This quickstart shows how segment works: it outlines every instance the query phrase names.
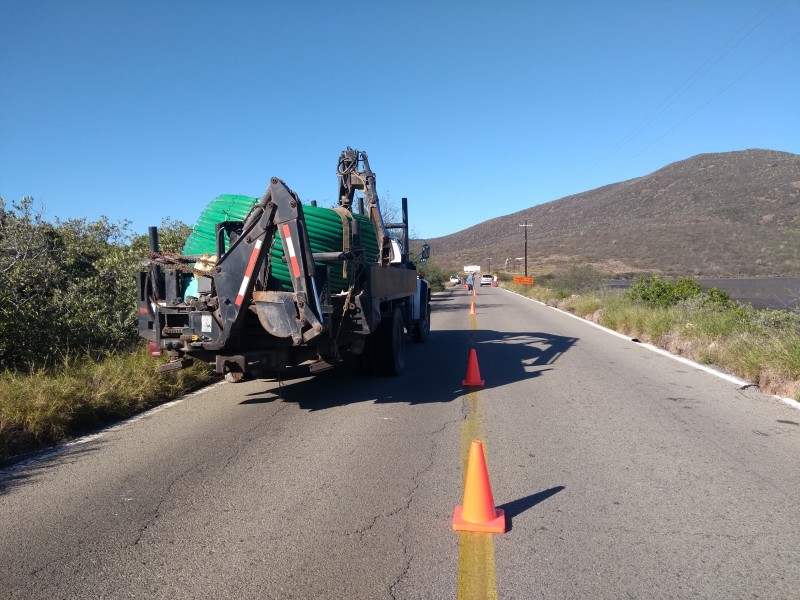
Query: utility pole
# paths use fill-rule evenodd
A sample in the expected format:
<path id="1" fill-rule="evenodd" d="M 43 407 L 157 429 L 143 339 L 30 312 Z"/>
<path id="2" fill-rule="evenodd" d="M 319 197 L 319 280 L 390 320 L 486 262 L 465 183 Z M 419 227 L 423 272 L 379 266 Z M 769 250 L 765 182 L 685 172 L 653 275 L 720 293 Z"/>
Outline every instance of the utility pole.
<path id="1" fill-rule="evenodd" d="M 529 225 L 527 220 L 525 220 L 525 224 L 521 224 L 518 226 L 524 227 L 525 235 L 524 249 L 524 253 L 525 277 L 528 278 L 528 227 L 532 227 L 533 225 Z"/>

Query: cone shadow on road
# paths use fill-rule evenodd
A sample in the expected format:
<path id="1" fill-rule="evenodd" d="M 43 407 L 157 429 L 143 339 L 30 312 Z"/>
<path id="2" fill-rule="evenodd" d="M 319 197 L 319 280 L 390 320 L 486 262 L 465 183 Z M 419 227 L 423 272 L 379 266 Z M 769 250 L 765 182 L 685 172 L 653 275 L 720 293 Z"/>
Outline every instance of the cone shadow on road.
<path id="1" fill-rule="evenodd" d="M 556 486 L 536 493 L 498 506 L 501 509 L 505 512 L 508 531 L 513 530 L 513 518 L 546 500 L 564 490 L 566 486 Z"/>

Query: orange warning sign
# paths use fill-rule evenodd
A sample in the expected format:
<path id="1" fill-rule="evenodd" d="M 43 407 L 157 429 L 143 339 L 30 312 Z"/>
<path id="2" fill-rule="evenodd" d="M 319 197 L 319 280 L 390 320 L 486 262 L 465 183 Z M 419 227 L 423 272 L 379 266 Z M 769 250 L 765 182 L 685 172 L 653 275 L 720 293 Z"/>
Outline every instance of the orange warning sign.
<path id="1" fill-rule="evenodd" d="M 534 285 L 535 279 L 532 277 L 524 277 L 516 276 L 513 278 L 513 282 L 516 283 L 528 285 Z"/>

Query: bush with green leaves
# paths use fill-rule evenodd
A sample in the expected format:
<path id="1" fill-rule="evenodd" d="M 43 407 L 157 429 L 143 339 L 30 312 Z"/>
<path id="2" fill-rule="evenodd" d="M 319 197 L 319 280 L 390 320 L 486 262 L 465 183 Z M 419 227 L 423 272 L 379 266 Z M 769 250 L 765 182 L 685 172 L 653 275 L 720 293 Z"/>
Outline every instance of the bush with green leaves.
<path id="1" fill-rule="evenodd" d="M 631 299 L 643 302 L 653 307 L 666 307 L 675 305 L 684 300 L 704 294 L 701 286 L 689 277 L 679 279 L 673 283 L 654 274 L 650 276 L 640 276 L 632 286 L 626 291 L 625 296 Z"/>
<path id="2" fill-rule="evenodd" d="M 734 303 L 730 294 L 716 287 L 712 287 L 703 295 L 706 306 L 713 306 L 721 308 L 730 308 Z"/>
<path id="3" fill-rule="evenodd" d="M 425 279 L 429 282 L 431 291 L 441 291 L 445 288 L 445 284 L 448 280 L 448 273 L 434 262 L 428 260 L 425 265 L 418 264 L 417 267 L 419 273 L 424 275 Z"/>
<path id="4" fill-rule="evenodd" d="M 136 319 L 136 289 L 135 276 L 146 258 L 148 247 L 147 236 L 133 234 L 127 221 L 114 223 L 103 217 L 95 221 L 76 219 L 51 223 L 43 220 L 41 208 L 35 206 L 32 198 L 28 197 L 9 206 L 0 198 L 0 367 L 26 370 L 60 364 L 66 357 L 87 354 L 94 357 L 138 343 Z M 179 251 L 191 229 L 183 223 L 165 220 L 160 242 L 164 250 Z"/>

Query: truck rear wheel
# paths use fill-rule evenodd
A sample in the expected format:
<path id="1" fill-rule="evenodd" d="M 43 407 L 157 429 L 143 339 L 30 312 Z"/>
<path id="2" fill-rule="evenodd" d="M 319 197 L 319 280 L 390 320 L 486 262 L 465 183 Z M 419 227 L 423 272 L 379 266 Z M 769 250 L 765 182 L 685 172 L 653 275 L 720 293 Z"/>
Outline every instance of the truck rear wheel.
<path id="1" fill-rule="evenodd" d="M 385 375 L 399 375 L 404 369 L 405 358 L 404 337 L 405 329 L 402 314 L 399 306 L 395 306 L 392 311 L 391 318 L 383 320 L 378 328 L 375 348 L 378 369 Z"/>
<path id="2" fill-rule="evenodd" d="M 420 306 L 420 317 L 418 322 L 413 326 L 412 333 L 412 338 L 414 342 L 420 343 L 424 342 L 428 339 L 430 332 L 430 306 L 427 300 Z"/>

